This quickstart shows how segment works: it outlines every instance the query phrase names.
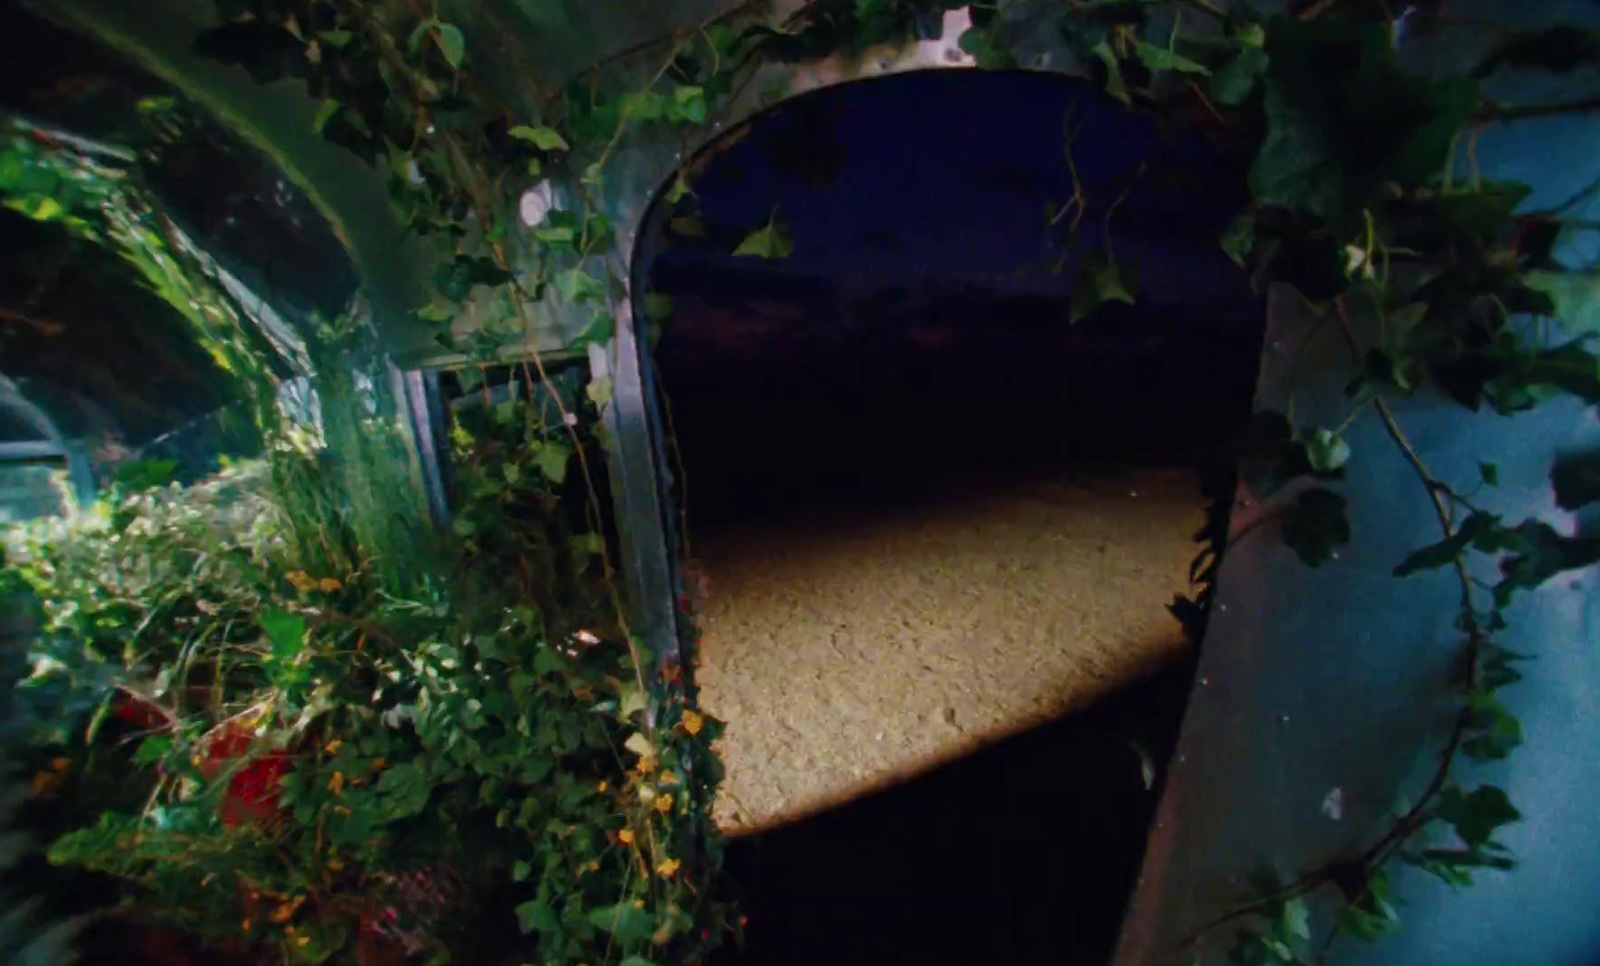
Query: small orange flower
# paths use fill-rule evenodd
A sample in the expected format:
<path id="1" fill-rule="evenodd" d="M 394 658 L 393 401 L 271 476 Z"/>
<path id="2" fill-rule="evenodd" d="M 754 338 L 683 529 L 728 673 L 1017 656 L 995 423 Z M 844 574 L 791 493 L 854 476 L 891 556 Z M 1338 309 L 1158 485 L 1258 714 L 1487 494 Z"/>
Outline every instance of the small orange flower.
<path id="1" fill-rule="evenodd" d="M 342 740 L 336 738 L 329 741 L 325 746 L 325 752 L 329 754 L 336 754 L 342 745 Z"/>
<path id="2" fill-rule="evenodd" d="M 670 794 L 665 794 L 656 798 L 654 802 L 654 808 L 659 812 L 664 814 L 671 811 L 673 804 L 673 796 Z"/>
<path id="3" fill-rule="evenodd" d="M 636 767 L 637 771 L 642 775 L 648 775 L 654 772 L 656 766 L 656 762 L 654 758 L 650 756 L 645 756 L 640 759 Z"/>
<path id="4" fill-rule="evenodd" d="M 382 771 L 387 765 L 386 759 L 382 757 L 373 758 L 371 765 L 372 771 Z"/>
<path id="5" fill-rule="evenodd" d="M 296 570 L 286 574 L 285 579 L 299 592 L 307 592 L 317 587 L 318 582 L 303 571 Z"/>
<path id="6" fill-rule="evenodd" d="M 330 779 L 328 783 L 328 789 L 333 795 L 340 795 L 345 784 L 345 775 L 341 772 L 335 772 Z"/>
<path id="7" fill-rule="evenodd" d="M 633 844 L 635 840 L 635 834 L 631 828 L 624 828 L 618 832 L 618 840 L 625 844 Z"/>
<path id="8" fill-rule="evenodd" d="M 669 878 L 677 873 L 681 866 L 681 861 L 672 857 L 661 862 L 657 867 L 656 871 L 659 876 L 663 878 Z"/>
<path id="9" fill-rule="evenodd" d="M 342 583 L 336 578 L 329 577 L 318 580 L 318 586 L 323 592 L 332 593 L 340 591 L 343 587 Z"/>
<path id="10" fill-rule="evenodd" d="M 685 710 L 682 714 L 680 721 L 683 730 L 692 736 L 697 735 L 701 730 L 704 724 L 704 718 L 701 713 L 691 710 Z"/>
<path id="11" fill-rule="evenodd" d="M 666 770 L 661 773 L 658 780 L 661 785 L 673 785 L 678 783 L 678 778 L 673 770 Z"/>
<path id="12" fill-rule="evenodd" d="M 607 792 L 609 788 L 609 781 L 601 780 L 597 786 L 597 792 L 603 794 Z"/>

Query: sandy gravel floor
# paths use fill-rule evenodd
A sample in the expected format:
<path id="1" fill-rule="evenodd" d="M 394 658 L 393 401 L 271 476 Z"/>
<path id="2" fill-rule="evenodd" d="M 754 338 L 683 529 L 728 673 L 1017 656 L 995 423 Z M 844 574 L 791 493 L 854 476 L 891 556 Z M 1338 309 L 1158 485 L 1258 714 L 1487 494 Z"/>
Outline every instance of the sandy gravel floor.
<path id="1" fill-rule="evenodd" d="M 695 551 L 708 582 L 700 679 L 704 706 L 730 723 L 722 744 L 728 774 L 716 816 L 735 835 L 792 820 L 962 755 L 985 743 L 1063 713 L 1147 672 L 1186 646 L 1164 604 L 1185 588 L 1193 534 L 1203 520 L 1203 501 L 1190 477 L 1177 472 L 1139 472 L 1013 486 L 847 525 L 806 519 L 699 535 Z"/>

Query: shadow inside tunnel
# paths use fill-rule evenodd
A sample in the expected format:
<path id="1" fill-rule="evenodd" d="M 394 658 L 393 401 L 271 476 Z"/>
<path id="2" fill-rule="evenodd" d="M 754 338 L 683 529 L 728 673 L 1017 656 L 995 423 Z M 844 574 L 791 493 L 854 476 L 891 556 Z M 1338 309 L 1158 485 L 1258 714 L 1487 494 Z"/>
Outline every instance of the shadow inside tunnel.
<path id="1" fill-rule="evenodd" d="M 755 966 L 830 966 L 841 963 L 908 964 L 1096 964 L 1109 962 L 1139 869 L 1167 758 L 1174 746 L 1193 672 L 1193 661 L 1184 661 L 1074 714 L 1002 741 L 938 770 L 801 822 L 734 841 L 727 862 L 749 920 L 743 948 L 729 950 L 722 962 Z"/>

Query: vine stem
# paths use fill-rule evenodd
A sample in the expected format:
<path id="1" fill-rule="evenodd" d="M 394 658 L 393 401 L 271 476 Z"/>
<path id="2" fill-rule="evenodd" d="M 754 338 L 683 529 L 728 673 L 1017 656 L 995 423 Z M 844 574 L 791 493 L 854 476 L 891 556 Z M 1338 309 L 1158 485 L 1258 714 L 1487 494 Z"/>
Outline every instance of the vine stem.
<path id="1" fill-rule="evenodd" d="M 1458 713 L 1438 765 L 1423 794 L 1391 830 L 1362 856 L 1367 867 L 1380 863 L 1425 823 L 1424 813 L 1444 787 L 1470 721 L 1470 711 L 1464 706 Z M 1457 535 L 1453 514 L 1443 495 L 1448 489 L 1429 469 L 1400 425 L 1388 401 L 1378 397 L 1373 402 L 1387 433 L 1410 465 L 1427 492 L 1446 540 Z M 1472 578 L 1461 553 L 1454 560 L 1454 569 L 1460 589 L 1462 623 L 1468 634 L 1468 650 L 1466 664 L 1466 684 L 1469 691 L 1475 686 L 1477 661 L 1483 640 L 1472 607 Z M 1335 315 L 1355 359 L 1361 359 L 1360 346 L 1342 297 L 1334 300 Z"/>
<path id="2" fill-rule="evenodd" d="M 1336 871 L 1354 865 L 1367 872 L 1383 864 L 1406 841 L 1427 823 L 1427 812 L 1444 787 L 1471 721 L 1469 708 L 1459 709 L 1438 763 L 1421 797 L 1389 830 L 1353 862 L 1331 863 L 1304 875 L 1289 886 L 1273 894 L 1224 913 L 1197 928 L 1179 946 L 1190 949 L 1206 933 L 1228 923 L 1267 912 L 1286 901 L 1303 896 L 1336 881 Z M 1391 441 L 1397 446 L 1426 491 L 1446 540 L 1457 535 L 1452 511 L 1442 494 L 1449 489 L 1432 473 L 1400 425 L 1388 401 L 1378 396 L 1371 401 Z M 1461 593 L 1461 617 L 1468 634 L 1467 685 L 1469 690 L 1475 685 L 1477 660 L 1484 639 L 1472 609 L 1472 579 L 1461 554 L 1453 562 Z M 1333 300 L 1334 313 L 1353 358 L 1359 363 L 1363 353 L 1342 296 Z M 1318 952 L 1318 962 L 1324 960 L 1333 938 L 1339 933 L 1336 928 Z"/>

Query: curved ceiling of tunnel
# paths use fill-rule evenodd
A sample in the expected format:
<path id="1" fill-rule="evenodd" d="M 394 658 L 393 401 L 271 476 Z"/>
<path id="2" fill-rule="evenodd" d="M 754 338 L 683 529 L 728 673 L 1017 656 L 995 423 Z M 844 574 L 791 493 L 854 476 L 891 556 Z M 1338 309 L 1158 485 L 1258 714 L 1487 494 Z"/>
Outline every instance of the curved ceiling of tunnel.
<path id="1" fill-rule="evenodd" d="M 658 198 L 636 252 L 635 277 L 675 302 L 656 356 L 669 376 L 722 383 L 792 377 L 799 383 L 813 379 L 818 368 L 901 366 L 973 349 L 972 340 L 1048 324 L 1066 340 L 1091 344 L 1097 337 L 1259 340 L 1262 313 L 1245 276 L 1223 253 L 1218 238 L 1248 198 L 1243 174 L 1196 137 L 1159 131 L 1151 119 L 1122 109 L 1079 81 L 1055 75 L 964 71 L 923 72 L 858 82 L 801 96 L 730 132 L 692 165 L 694 195 L 673 208 Z M 1138 274 L 1138 304 L 1109 304 L 1078 326 L 1066 326 L 1066 306 L 1078 266 L 1053 244 L 1047 222 L 1074 192 L 1064 147 L 1069 121 L 1075 132 L 1073 158 L 1090 205 L 1081 224 L 1085 250 L 1103 245 L 1106 210 L 1121 197 L 1110 227 L 1116 257 Z M 730 254 L 747 232 L 764 224 L 775 209 L 794 234 L 794 254 L 774 263 Z M 703 215 L 705 238 L 683 237 L 669 225 L 687 207 Z M 778 368 L 743 364 L 777 356 L 786 361 Z M 974 313 L 995 323 L 974 327 Z"/>
<path id="2" fill-rule="evenodd" d="M 343 311 L 358 283 L 351 263 L 323 217 L 266 160 L 193 107 L 182 104 L 163 135 L 155 138 L 146 99 L 177 98 L 175 91 L 99 45 L 8 3 L 0 6 L 0 59 L 8 68 L 0 83 L 0 106 L 37 123 L 107 144 L 140 144 L 159 155 L 159 163 L 140 165 L 140 173 L 184 231 L 224 268 L 291 321 L 331 316 Z M 47 408 L 71 436 L 109 433 L 140 444 L 225 403 L 231 393 L 227 379 L 192 338 L 186 323 L 112 253 L 74 240 L 59 229 L 4 212 L 10 257 L 0 277 L 0 371 L 12 376 L 31 399 Z"/>

